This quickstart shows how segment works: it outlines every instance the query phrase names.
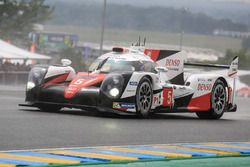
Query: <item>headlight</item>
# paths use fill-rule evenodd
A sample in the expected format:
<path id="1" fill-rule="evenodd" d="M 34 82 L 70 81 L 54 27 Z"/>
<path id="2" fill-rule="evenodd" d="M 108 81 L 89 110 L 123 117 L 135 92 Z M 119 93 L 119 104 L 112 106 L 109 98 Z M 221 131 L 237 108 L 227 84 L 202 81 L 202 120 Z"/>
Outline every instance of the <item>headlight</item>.
<path id="1" fill-rule="evenodd" d="M 119 94 L 119 89 L 117 88 L 112 88 L 109 92 L 110 95 L 114 97 L 117 97 Z"/>
<path id="2" fill-rule="evenodd" d="M 33 68 L 32 68 L 29 74 L 28 79 L 27 86 L 27 90 L 34 88 L 36 86 L 41 84 L 44 77 L 47 71 L 47 69 L 43 67 L 35 67 Z"/>
<path id="3" fill-rule="evenodd" d="M 35 83 L 30 81 L 28 81 L 27 84 L 27 90 L 29 90 L 35 87 Z"/>
<path id="4" fill-rule="evenodd" d="M 121 75 L 116 74 L 112 74 L 112 75 L 107 76 L 103 82 L 101 86 L 101 91 L 107 96 L 111 98 L 118 98 L 121 93 L 123 87 L 124 79 Z"/>

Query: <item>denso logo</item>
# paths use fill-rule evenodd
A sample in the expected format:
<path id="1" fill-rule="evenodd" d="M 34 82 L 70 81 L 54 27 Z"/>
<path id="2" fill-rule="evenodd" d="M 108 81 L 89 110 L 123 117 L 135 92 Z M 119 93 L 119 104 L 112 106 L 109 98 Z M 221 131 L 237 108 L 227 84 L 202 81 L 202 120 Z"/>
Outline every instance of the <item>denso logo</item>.
<path id="1" fill-rule="evenodd" d="M 180 60 L 178 59 L 166 59 L 166 66 L 179 66 L 180 64 Z"/>
<path id="2" fill-rule="evenodd" d="M 212 88 L 212 84 L 198 84 L 197 90 L 200 91 L 210 91 Z"/>

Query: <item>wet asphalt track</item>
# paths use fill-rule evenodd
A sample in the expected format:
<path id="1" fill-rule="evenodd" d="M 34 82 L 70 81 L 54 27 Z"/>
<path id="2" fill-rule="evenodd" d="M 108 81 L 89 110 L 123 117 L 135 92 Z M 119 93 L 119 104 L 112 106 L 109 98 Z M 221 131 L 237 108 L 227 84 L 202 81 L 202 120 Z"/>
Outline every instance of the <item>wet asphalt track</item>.
<path id="1" fill-rule="evenodd" d="M 82 146 L 118 145 L 147 144 L 161 144 L 191 142 L 212 142 L 235 141 L 250 141 L 250 99 L 237 98 L 238 110 L 236 113 L 226 113 L 221 120 L 199 120 L 195 114 L 158 114 L 149 119 L 138 119 L 132 115 L 125 116 L 109 114 L 102 116 L 93 114 L 91 111 L 86 112 L 78 110 L 68 110 L 66 109 L 59 113 L 54 113 L 40 112 L 39 110 L 22 107 L 18 107 L 18 104 L 24 102 L 24 87 L 6 87 L 0 86 L 0 150 L 14 150 L 40 148 L 75 147 Z"/>

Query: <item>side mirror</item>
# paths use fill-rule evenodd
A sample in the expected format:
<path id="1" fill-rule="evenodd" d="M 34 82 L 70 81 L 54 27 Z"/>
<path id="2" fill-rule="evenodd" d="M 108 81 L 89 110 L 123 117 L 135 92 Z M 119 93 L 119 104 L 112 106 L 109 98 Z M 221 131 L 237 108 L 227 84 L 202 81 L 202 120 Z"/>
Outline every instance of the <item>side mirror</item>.
<path id="1" fill-rule="evenodd" d="M 64 66 L 70 66 L 72 62 L 71 60 L 67 59 L 61 59 L 61 64 Z"/>
<path id="2" fill-rule="evenodd" d="M 169 70 L 167 68 L 162 66 L 159 66 L 154 68 L 159 72 L 167 72 Z"/>

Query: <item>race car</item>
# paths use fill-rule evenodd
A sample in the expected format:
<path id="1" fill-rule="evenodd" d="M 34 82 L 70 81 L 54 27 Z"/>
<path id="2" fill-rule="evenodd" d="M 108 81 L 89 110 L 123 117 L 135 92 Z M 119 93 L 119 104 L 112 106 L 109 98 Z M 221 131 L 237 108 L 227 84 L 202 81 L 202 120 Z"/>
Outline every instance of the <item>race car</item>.
<path id="1" fill-rule="evenodd" d="M 111 52 L 102 55 L 95 60 L 87 72 L 77 72 L 70 66 L 71 61 L 67 59 L 63 59 L 61 65 L 37 65 L 32 68 L 29 74 L 26 91 L 26 103 L 19 106 L 37 107 L 42 110 L 49 111 L 58 111 L 64 107 L 71 108 L 77 108 L 91 111 L 96 109 L 100 112 L 105 111 L 120 113 L 133 113 L 143 118 L 147 117 L 152 113 L 168 113 L 185 112 L 196 113 L 199 118 L 206 119 L 220 119 L 224 112 L 235 112 L 237 107 L 234 103 L 234 89 L 228 82 L 225 76 L 211 73 L 193 74 L 184 79 L 184 65 L 202 66 L 226 68 L 229 68 L 228 76 L 235 77 L 238 70 L 238 57 L 234 58 L 230 66 L 222 65 L 209 65 L 185 63 L 185 56 L 183 52 L 172 50 L 146 49 L 148 48 L 134 46 L 129 48 L 119 47 L 114 47 Z"/>

